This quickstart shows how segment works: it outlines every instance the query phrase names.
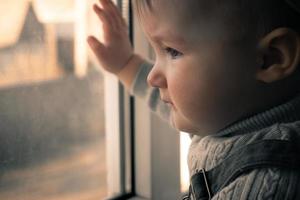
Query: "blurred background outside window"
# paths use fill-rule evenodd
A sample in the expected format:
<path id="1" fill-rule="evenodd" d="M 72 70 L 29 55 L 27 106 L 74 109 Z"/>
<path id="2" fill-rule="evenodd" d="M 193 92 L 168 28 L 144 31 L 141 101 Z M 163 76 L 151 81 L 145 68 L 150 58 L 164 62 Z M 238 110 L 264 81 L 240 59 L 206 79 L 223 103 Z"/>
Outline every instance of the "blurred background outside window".
<path id="1" fill-rule="evenodd" d="M 0 0 L 0 128 L 0 199 L 7 200 L 83 200 L 104 199 L 107 195 L 107 174 L 106 163 L 103 74 L 96 69 L 97 64 L 89 51 L 86 41 L 86 36 L 91 33 L 96 33 L 101 37 L 101 24 L 91 10 L 92 5 L 97 0 Z"/>

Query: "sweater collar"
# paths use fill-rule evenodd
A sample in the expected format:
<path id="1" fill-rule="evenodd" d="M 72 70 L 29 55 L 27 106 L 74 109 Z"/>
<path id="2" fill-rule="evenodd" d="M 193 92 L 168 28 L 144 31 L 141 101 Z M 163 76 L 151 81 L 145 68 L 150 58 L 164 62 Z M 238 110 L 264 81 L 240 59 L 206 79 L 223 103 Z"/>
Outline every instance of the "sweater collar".
<path id="1" fill-rule="evenodd" d="M 216 134 L 213 136 L 219 136 L 238 135 L 256 131 L 270 126 L 277 123 L 287 123 L 296 121 L 300 120 L 300 95 L 297 95 L 296 97 L 282 104 L 260 113 L 254 115 L 245 119 L 236 122 L 222 129 Z"/>

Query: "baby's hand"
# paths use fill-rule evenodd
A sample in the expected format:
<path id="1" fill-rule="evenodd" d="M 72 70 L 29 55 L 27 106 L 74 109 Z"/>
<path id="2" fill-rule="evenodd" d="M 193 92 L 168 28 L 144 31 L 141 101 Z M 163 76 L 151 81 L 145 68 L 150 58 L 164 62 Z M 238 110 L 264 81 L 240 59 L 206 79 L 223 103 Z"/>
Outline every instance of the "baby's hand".
<path id="1" fill-rule="evenodd" d="M 118 9 L 111 0 L 99 0 L 102 6 L 102 8 L 95 4 L 93 8 L 95 12 L 103 23 L 104 42 L 102 43 L 97 39 L 93 36 L 88 36 L 88 42 L 92 50 L 96 56 L 100 64 L 105 70 L 110 72 L 114 74 L 118 74 L 126 64 L 133 55 L 133 51 L 128 35 L 128 29 L 126 23 Z"/>

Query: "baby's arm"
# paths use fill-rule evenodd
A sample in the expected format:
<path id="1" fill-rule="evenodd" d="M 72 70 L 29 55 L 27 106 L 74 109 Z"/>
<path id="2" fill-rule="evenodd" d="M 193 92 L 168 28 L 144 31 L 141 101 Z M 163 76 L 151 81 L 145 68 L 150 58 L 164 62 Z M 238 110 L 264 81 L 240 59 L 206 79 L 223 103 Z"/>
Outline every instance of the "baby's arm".
<path id="1" fill-rule="evenodd" d="M 160 115 L 163 119 L 169 120 L 169 107 L 161 101 L 158 89 L 150 87 L 147 83 L 147 76 L 153 65 L 138 55 L 134 53 L 128 35 L 128 28 L 117 7 L 109 0 L 100 0 L 102 7 L 95 5 L 93 7 L 95 12 L 103 23 L 104 41 L 103 43 L 101 42 L 93 36 L 88 37 L 88 42 L 92 50 L 96 56 L 101 66 L 104 70 L 116 75 L 128 91 L 146 101 L 152 110 Z"/>

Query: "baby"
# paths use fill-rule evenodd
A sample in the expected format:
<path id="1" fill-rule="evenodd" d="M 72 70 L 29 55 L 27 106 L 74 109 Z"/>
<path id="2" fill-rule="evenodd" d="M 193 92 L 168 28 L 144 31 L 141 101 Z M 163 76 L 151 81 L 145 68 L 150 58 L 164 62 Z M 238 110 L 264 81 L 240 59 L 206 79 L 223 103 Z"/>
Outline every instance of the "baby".
<path id="1" fill-rule="evenodd" d="M 205 0 L 135 0 L 134 5 L 146 36 L 155 51 L 156 59 L 154 65 L 134 53 L 128 38 L 127 27 L 118 10 L 110 0 L 100 0 L 101 7 L 94 5 L 94 10 L 103 23 L 104 40 L 103 44 L 93 36 L 88 37 L 88 43 L 104 69 L 116 75 L 131 93 L 146 100 L 152 110 L 168 120 L 176 130 L 188 132 L 192 134 L 192 143 L 189 150 L 188 162 L 191 175 L 211 170 L 222 163 L 227 157 L 241 148 L 260 141 L 277 140 L 291 141 L 300 136 L 300 6 L 298 0 L 231 0 L 227 1 Z M 300 199 L 300 170 L 281 167 L 270 166 L 250 170 L 238 176 L 214 192 L 208 190 L 209 199 Z M 196 194 L 190 195 L 186 198 L 200 199 Z M 209 180 L 213 185 L 216 180 Z M 264 151 L 257 148 L 257 152 Z M 191 193 L 195 193 L 193 186 Z M 207 181 L 204 172 L 204 180 Z"/>

